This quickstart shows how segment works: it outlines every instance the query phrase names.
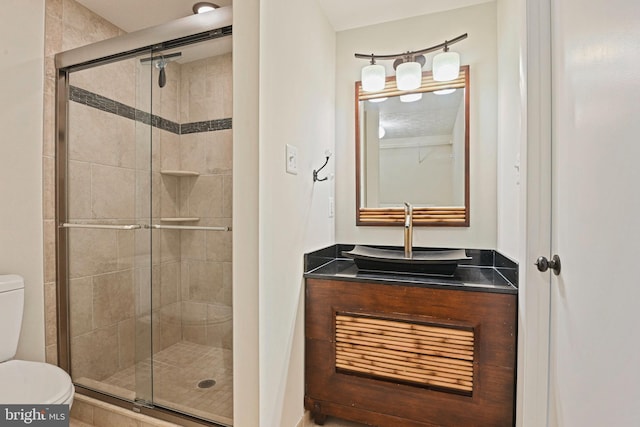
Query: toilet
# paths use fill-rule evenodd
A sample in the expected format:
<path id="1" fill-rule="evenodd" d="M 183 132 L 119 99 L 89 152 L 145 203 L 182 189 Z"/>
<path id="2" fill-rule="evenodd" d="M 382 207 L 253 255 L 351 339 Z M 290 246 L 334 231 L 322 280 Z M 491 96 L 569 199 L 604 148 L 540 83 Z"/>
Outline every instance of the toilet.
<path id="1" fill-rule="evenodd" d="M 0 404 L 66 404 L 71 407 L 75 391 L 70 376 L 62 369 L 54 365 L 42 362 L 37 362 L 18 360 L 13 359 L 16 353 L 21 328 L 24 300 L 24 279 L 17 275 L 0 275 Z"/>

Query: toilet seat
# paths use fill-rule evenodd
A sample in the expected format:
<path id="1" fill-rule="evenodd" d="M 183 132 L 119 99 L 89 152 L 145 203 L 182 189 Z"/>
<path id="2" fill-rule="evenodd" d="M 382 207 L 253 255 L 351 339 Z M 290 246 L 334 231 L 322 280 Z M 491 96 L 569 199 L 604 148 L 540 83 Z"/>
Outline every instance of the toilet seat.
<path id="1" fill-rule="evenodd" d="M 10 360 L 0 364 L 0 403 L 5 404 L 71 404 L 74 394 L 74 387 L 70 377 L 66 372 L 57 366 L 41 362 L 36 362 L 17 360 Z"/>

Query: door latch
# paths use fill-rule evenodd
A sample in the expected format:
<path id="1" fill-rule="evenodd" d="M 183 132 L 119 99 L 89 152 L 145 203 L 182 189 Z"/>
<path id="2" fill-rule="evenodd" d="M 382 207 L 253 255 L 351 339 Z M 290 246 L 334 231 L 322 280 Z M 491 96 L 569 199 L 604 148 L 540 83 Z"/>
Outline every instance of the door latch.
<path id="1" fill-rule="evenodd" d="M 550 261 L 545 257 L 541 256 L 536 260 L 535 264 L 540 272 L 546 272 L 550 268 L 555 275 L 559 275 L 561 271 L 561 265 L 560 258 L 557 254 L 552 257 Z"/>

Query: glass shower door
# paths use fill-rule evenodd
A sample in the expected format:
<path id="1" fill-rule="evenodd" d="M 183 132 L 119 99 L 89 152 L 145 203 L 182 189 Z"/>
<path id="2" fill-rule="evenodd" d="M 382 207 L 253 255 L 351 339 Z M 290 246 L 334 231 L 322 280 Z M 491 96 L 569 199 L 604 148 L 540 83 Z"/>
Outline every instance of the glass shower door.
<path id="1" fill-rule="evenodd" d="M 70 372 L 73 380 L 78 386 L 130 401 L 152 402 L 151 335 L 152 331 L 151 308 L 152 279 L 151 268 L 152 251 L 149 225 L 151 213 L 150 180 L 151 151 L 150 92 L 151 68 L 140 67 L 140 59 L 148 54 L 68 73 L 69 91 L 67 112 L 66 181 L 66 249 L 67 265 Z"/>
<path id="2" fill-rule="evenodd" d="M 233 424 L 232 361 L 232 116 L 232 68 L 231 37 L 215 38 L 164 50 L 151 50 L 116 61 L 109 59 L 81 69 L 69 71 L 66 137 L 61 149 L 62 178 L 58 180 L 66 207 L 58 217 L 65 223 L 60 254 L 66 262 L 61 282 L 67 284 L 69 329 L 64 333 L 68 340 L 68 365 L 73 380 L 79 388 L 122 406 L 138 405 L 140 410 L 166 414 L 167 410 L 180 419 L 204 420 L 222 425 Z"/>
<path id="3" fill-rule="evenodd" d="M 231 425 L 233 415 L 232 392 L 232 359 L 231 258 L 232 132 L 231 127 L 232 105 L 232 71 L 231 36 L 154 52 L 152 86 L 153 133 L 152 144 L 152 239 L 153 243 L 152 276 L 160 278 L 154 284 L 153 303 L 153 391 L 154 405 L 225 425 Z"/>

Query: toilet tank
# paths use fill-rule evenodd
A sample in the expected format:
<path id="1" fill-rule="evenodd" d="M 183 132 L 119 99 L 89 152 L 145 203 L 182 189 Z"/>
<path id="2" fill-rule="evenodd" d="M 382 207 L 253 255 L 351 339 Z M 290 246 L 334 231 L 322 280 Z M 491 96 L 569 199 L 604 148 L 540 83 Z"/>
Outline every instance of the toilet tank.
<path id="1" fill-rule="evenodd" d="M 22 277 L 17 275 L 0 275 L 0 363 L 15 357 L 21 328 L 22 320 L 24 297 L 24 281 Z"/>

